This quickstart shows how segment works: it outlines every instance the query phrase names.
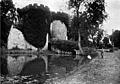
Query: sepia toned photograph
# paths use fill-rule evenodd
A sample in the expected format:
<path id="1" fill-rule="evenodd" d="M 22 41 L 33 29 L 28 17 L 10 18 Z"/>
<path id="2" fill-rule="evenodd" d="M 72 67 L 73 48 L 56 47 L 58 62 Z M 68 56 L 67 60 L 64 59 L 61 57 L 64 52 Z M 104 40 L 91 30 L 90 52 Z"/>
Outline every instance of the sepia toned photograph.
<path id="1" fill-rule="evenodd" d="M 0 84 L 120 84 L 120 0 L 0 0 Z"/>

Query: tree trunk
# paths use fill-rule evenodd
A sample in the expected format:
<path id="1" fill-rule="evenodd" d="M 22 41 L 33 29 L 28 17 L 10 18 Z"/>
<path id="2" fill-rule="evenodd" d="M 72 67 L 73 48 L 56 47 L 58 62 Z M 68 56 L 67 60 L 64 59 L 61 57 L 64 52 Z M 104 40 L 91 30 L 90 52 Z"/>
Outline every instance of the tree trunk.
<path id="1" fill-rule="evenodd" d="M 77 14 L 77 22 L 78 34 L 78 46 L 81 54 L 85 54 L 84 53 L 81 46 L 81 39 L 79 26 L 79 5 L 76 10 Z"/>
<path id="2" fill-rule="evenodd" d="M 78 46 L 81 54 L 85 54 L 84 53 L 81 46 L 81 41 L 80 30 L 78 32 Z"/>

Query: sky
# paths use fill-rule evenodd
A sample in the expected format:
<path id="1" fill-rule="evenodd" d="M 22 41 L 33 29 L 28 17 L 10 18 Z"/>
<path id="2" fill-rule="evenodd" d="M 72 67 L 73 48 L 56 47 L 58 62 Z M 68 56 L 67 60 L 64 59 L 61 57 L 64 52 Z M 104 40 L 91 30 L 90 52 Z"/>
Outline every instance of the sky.
<path id="1" fill-rule="evenodd" d="M 120 0 L 105 0 L 106 4 L 105 3 L 106 7 L 105 5 L 106 9 L 107 14 L 108 12 L 108 19 L 107 17 L 106 21 L 104 21 L 102 29 L 103 28 L 106 32 L 106 33 L 110 35 L 112 33 L 112 29 L 113 31 L 116 30 L 120 30 Z M 21 8 L 26 6 L 26 5 L 35 3 L 47 5 L 50 9 L 52 11 L 63 11 L 68 13 L 71 14 L 71 10 L 70 12 L 67 7 L 68 7 L 67 5 L 67 1 L 69 0 L 13 0 L 13 2 L 17 8 Z"/>
<path id="2" fill-rule="evenodd" d="M 13 0 L 13 2 L 15 5 L 15 6 L 20 8 L 24 7 L 29 4 L 31 3 L 31 4 L 35 3 L 47 5 L 50 9 L 52 11 L 60 11 L 61 10 L 68 11 L 67 8 L 66 2 L 69 0 Z"/>
<path id="3" fill-rule="evenodd" d="M 103 28 L 106 30 L 108 34 L 111 34 L 112 32 L 112 28 L 113 30 L 113 31 L 118 30 L 120 30 L 120 0 L 106 0 L 106 12 L 108 13 L 108 17 L 106 21 L 104 23 Z"/>

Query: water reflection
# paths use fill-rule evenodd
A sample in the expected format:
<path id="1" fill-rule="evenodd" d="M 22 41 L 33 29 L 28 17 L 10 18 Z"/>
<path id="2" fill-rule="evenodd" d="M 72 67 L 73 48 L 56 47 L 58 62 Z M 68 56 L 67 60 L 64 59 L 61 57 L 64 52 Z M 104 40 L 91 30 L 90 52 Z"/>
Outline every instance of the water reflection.
<path id="1" fill-rule="evenodd" d="M 44 73 L 42 74 L 46 73 L 46 70 L 50 71 L 47 73 L 51 73 L 51 75 L 49 76 L 54 77 L 54 73 L 56 77 L 56 73 L 58 73 L 57 76 L 61 75 L 59 76 L 66 75 L 64 74 L 70 71 L 73 70 L 74 67 L 77 66 L 77 61 L 75 60 L 74 59 L 72 56 L 68 56 L 67 54 L 64 54 L 65 55 L 67 56 L 62 56 L 63 54 L 59 54 L 52 53 L 45 51 L 43 51 L 41 55 L 40 51 L 39 54 L 36 50 L 35 52 L 33 51 L 34 52 L 31 51 L 27 52 L 27 50 L 24 50 L 24 53 L 20 54 L 23 51 L 18 50 L 19 53 L 17 55 L 17 52 L 7 54 L 7 67 L 10 75 L 21 75 L 21 76 L 25 74 L 25 75 L 34 74 L 40 74 Z M 49 59 L 49 64 L 48 62 Z M 49 65 L 49 69 L 48 67 Z M 29 53 L 30 52 L 32 53 Z"/>
<path id="2" fill-rule="evenodd" d="M 10 75 L 16 75 L 20 73 L 22 71 L 24 64 L 30 61 L 35 59 L 36 58 L 38 57 L 35 55 L 28 56 L 30 55 L 26 56 L 27 55 L 20 55 L 14 56 L 8 55 L 7 58 L 7 67 Z"/>

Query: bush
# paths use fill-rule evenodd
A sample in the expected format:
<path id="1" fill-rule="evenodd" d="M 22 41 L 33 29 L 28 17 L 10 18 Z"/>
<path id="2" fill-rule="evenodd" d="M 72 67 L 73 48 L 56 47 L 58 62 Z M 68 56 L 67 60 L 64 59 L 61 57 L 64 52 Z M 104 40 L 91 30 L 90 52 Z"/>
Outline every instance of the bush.
<path id="1" fill-rule="evenodd" d="M 119 48 L 115 47 L 114 48 L 110 48 L 109 51 L 109 52 L 113 52 L 119 50 Z"/>

